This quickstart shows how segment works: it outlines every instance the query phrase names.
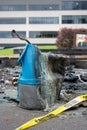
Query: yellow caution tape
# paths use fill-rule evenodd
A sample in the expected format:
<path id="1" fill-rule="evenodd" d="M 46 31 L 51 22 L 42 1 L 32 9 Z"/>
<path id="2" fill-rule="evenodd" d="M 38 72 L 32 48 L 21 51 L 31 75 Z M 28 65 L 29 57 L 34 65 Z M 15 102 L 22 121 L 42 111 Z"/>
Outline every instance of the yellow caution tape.
<path id="1" fill-rule="evenodd" d="M 66 110 L 67 110 L 72 107 L 82 102 L 83 101 L 87 100 L 87 94 L 83 94 L 85 95 L 81 95 L 77 97 L 65 104 L 59 107 L 51 112 L 47 114 L 46 115 L 31 119 L 31 120 L 19 127 L 14 130 L 25 130 L 29 128 L 39 124 L 50 119 L 55 117 L 58 116 L 58 115 Z"/>

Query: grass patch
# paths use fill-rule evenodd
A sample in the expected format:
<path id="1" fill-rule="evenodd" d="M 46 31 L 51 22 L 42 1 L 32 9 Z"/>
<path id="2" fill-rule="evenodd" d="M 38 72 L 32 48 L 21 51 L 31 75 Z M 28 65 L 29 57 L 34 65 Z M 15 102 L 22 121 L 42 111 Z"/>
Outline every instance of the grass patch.
<path id="1" fill-rule="evenodd" d="M 48 50 L 52 49 L 56 49 L 58 48 L 54 45 L 45 45 L 47 46 L 41 45 L 43 46 L 38 46 L 39 49 L 48 49 Z"/>
<path id="2" fill-rule="evenodd" d="M 13 55 L 13 49 L 2 49 L 4 50 L 0 50 L 0 56 L 8 56 Z"/>
<path id="3" fill-rule="evenodd" d="M 0 50 L 0 56 L 15 56 L 17 54 L 14 54 L 14 52 L 12 48 L 8 48 L 10 49 L 6 49 Z M 42 46 L 37 46 L 40 50 L 44 49 L 47 50 L 56 49 L 58 48 L 54 45 L 40 45 Z"/>

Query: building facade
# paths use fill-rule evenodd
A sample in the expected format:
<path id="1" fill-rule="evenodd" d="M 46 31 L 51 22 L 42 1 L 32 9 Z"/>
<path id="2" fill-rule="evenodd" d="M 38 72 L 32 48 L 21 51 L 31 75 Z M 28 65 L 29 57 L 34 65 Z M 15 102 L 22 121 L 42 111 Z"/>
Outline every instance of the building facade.
<path id="1" fill-rule="evenodd" d="M 33 44 L 55 44 L 57 35 L 59 30 L 64 27 L 71 28 L 83 28 L 87 29 L 87 0 L 43 0 L 4 0 L 0 0 L 0 47 L 5 46 L 21 46 L 27 43 L 24 42 L 26 41 L 22 41 L 15 37 L 15 38 L 12 37 L 11 32 L 14 28 L 21 36 L 25 37 Z"/>

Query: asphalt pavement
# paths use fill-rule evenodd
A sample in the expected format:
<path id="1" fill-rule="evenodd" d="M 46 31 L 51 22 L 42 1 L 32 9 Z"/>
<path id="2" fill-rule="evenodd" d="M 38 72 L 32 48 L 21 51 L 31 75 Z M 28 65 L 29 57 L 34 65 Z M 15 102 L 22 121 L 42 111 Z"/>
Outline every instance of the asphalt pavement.
<path id="1" fill-rule="evenodd" d="M 38 125 L 28 129 L 31 130 L 87 130 L 87 108 L 85 107 L 78 107 L 78 108 L 71 110 L 69 110 L 60 114 L 59 116 L 51 119 Z M 36 117 L 47 114 L 47 112 L 32 110 L 28 110 L 20 108 L 17 103 L 12 102 L 8 103 L 6 103 L 2 102 L 1 104 L 0 102 L 0 130 L 16 130 L 14 129 L 25 123 L 31 119 L 35 117 Z"/>

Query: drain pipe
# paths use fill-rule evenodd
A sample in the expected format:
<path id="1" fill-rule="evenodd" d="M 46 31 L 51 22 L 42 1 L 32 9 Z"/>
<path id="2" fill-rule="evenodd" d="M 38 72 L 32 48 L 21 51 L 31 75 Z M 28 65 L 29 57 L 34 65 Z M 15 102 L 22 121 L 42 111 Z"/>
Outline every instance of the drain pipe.
<path id="1" fill-rule="evenodd" d="M 30 44 L 31 44 L 30 41 L 22 37 L 14 30 L 12 30 L 12 37 L 18 36 L 17 37 L 21 40 L 23 40 Z"/>

